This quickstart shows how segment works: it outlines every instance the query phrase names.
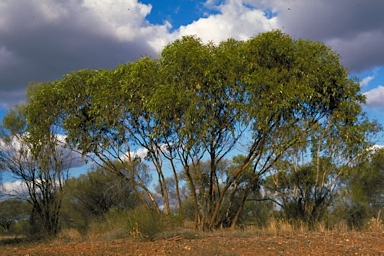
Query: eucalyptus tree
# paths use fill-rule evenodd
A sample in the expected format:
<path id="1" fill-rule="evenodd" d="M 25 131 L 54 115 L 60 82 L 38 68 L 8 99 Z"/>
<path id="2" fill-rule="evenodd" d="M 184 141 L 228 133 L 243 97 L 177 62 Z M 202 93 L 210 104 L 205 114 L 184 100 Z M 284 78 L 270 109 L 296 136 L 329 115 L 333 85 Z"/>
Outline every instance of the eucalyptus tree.
<path id="1" fill-rule="evenodd" d="M 22 200 L 15 198 L 5 198 L 0 201 L 0 226 L 3 230 L 5 234 L 12 234 L 13 228 L 19 221 L 27 219 L 30 211 L 27 204 L 28 203 L 23 200 Z"/>
<path id="2" fill-rule="evenodd" d="M 370 151 L 371 155 L 367 157 L 365 162 L 355 167 L 350 178 L 347 183 L 351 192 L 353 202 L 359 202 L 368 206 L 370 215 L 376 217 L 380 218 L 381 210 L 384 205 L 383 191 L 384 183 L 384 162 L 383 158 L 384 154 L 384 148 L 377 148 Z"/>
<path id="3" fill-rule="evenodd" d="M 364 96 L 359 93 L 360 87 L 356 80 L 348 78 L 348 71 L 340 64 L 338 55 L 321 43 L 302 40 L 294 40 L 282 33 L 276 31 L 263 34 L 247 41 L 243 49 L 246 69 L 242 82 L 246 86 L 248 99 L 244 104 L 249 119 L 248 124 L 250 128 L 249 136 L 253 139 L 249 140 L 248 152 L 242 167 L 237 170 L 222 191 L 227 190 L 248 165 L 252 164 L 256 180 L 266 176 L 275 163 L 284 156 L 286 152 L 295 146 L 306 148 L 310 146 L 309 142 L 313 140 L 324 141 L 329 144 L 336 138 L 343 142 L 338 150 L 345 156 L 357 155 L 368 146 L 369 135 L 377 131 L 377 125 L 369 121 L 361 110 L 361 105 L 364 101 Z M 320 131 L 329 131 L 326 137 L 315 136 Z M 215 213 L 219 211 L 221 206 L 217 204 Z M 211 218 L 211 223 L 215 222 L 215 214 Z M 254 185 L 249 182 L 249 188 Z"/>
<path id="4" fill-rule="evenodd" d="M 324 215 L 332 204 L 337 196 L 340 192 L 340 177 L 342 173 L 347 171 L 345 166 L 339 166 L 334 163 L 330 157 L 319 157 L 319 159 L 314 159 L 310 162 L 306 162 L 303 164 L 298 164 L 295 162 L 285 162 L 285 164 L 279 166 L 279 169 L 275 169 L 273 174 L 269 176 L 266 183 L 264 184 L 267 195 L 267 199 L 271 200 L 276 204 L 280 206 L 282 212 L 287 220 L 294 221 L 301 221 L 312 227 L 316 223 L 322 220 Z"/>
<path id="5" fill-rule="evenodd" d="M 65 194 L 63 201 L 63 209 L 62 213 L 64 217 L 61 222 L 67 227 L 73 227 L 77 229 L 86 230 L 91 222 L 95 220 L 102 220 L 108 212 L 114 209 L 118 209 L 131 210 L 139 205 L 139 200 L 129 183 L 113 174 L 100 167 L 96 167 L 98 168 L 89 170 L 88 172 L 77 177 L 73 177 L 67 180 L 64 188 Z"/>
<path id="6" fill-rule="evenodd" d="M 337 211 L 338 216 L 346 220 L 349 225 L 354 228 L 359 228 L 364 227 L 368 220 L 375 217 L 378 221 L 383 219 L 382 211 L 384 204 L 383 190 L 384 186 L 384 163 L 383 159 L 384 153 L 384 148 L 374 147 L 369 150 L 368 156 L 351 170 L 350 175 L 343 177 L 344 187 L 342 200 L 340 200 Z"/>
<path id="7" fill-rule="evenodd" d="M 3 169 L 11 174 L 16 179 L 22 181 L 26 188 L 27 200 L 32 205 L 32 211 L 30 215 L 30 223 L 35 232 L 42 235 L 55 235 L 59 229 L 59 222 L 60 212 L 63 194 L 63 185 L 68 176 L 69 169 L 72 161 L 70 152 L 65 150 L 61 141 L 57 134 L 45 134 L 45 140 L 35 140 L 31 138 L 28 132 L 28 126 L 26 122 L 27 117 L 25 106 L 21 105 L 13 109 L 9 110 L 3 118 L 1 129 L 0 146 L 0 162 Z"/>
<path id="8" fill-rule="evenodd" d="M 321 220 L 329 208 L 334 203 L 337 196 L 341 195 L 342 191 L 345 186 L 345 180 L 349 180 L 353 170 L 362 165 L 369 156 L 369 143 L 361 138 L 363 137 L 368 138 L 380 131 L 380 127 L 362 118 L 349 129 L 341 132 L 346 132 L 345 136 L 340 136 L 340 132 L 333 128 L 328 126 L 318 126 L 313 128 L 313 132 L 305 144 L 298 144 L 288 150 L 284 154 L 269 171 L 270 174 L 264 186 L 273 201 L 280 206 L 285 215 L 288 219 L 304 221 L 310 226 Z M 349 140 L 350 133 L 353 133 L 354 139 Z M 360 180 L 363 182 L 363 175 Z"/>
<path id="9" fill-rule="evenodd" d="M 143 145 L 149 141 L 148 137 L 141 136 L 140 132 L 147 133 L 150 127 L 146 127 L 144 115 L 146 111 L 142 109 L 145 91 L 140 88 L 146 88 L 147 77 L 143 75 L 141 80 L 139 74 L 145 74 L 145 65 L 151 65 L 152 60 L 144 59 L 135 63 L 120 66 L 115 71 L 99 70 L 82 70 L 68 74 L 60 80 L 45 84 L 40 90 L 35 92 L 32 98 L 37 99 L 31 101 L 28 110 L 32 129 L 30 134 L 35 137 L 40 137 L 43 130 L 50 126 L 60 127 L 67 134 L 66 141 L 70 147 L 79 151 L 82 155 L 91 159 L 97 164 L 127 181 L 148 207 L 157 211 L 160 209 L 153 194 L 147 186 L 148 175 L 147 166 L 143 163 L 143 159 L 133 152 L 136 146 Z M 41 113 L 45 106 L 53 98 L 57 104 L 49 111 Z M 49 120 L 45 124 L 44 120 Z"/>
<path id="10" fill-rule="evenodd" d="M 293 39 L 277 30 L 258 35 L 244 42 L 230 39 L 217 45 L 211 43 L 205 44 L 195 36 L 186 36 L 167 45 L 157 60 L 145 58 L 119 66 L 112 71 L 99 71 L 83 70 L 66 75 L 61 80 L 50 83 L 33 94 L 29 109 L 33 136 L 53 125 L 61 127 L 70 145 L 101 164 L 108 166 L 116 173 L 130 182 L 150 208 L 159 210 L 159 206 L 152 193 L 143 180 L 142 164 L 149 160 L 157 177 L 166 212 L 170 211 L 167 173 L 171 173 L 176 184 L 180 216 L 182 212 L 178 181 L 181 174 L 185 176 L 193 199 L 195 215 L 195 226 L 212 228 L 222 224 L 223 218 L 218 217 L 226 210 L 223 203 L 227 200 L 236 200 L 231 188 L 247 177 L 238 207 L 236 217 L 240 214 L 248 196 L 271 169 L 292 147 L 310 148 L 310 140 L 323 140 L 330 144 L 335 136 L 344 142 L 340 150 L 347 156 L 356 155 L 367 146 L 368 135 L 377 127 L 365 117 L 360 106 L 364 101 L 358 81 L 348 78 L 348 72 L 340 63 L 338 55 L 322 43 Z M 207 203 L 203 213 L 198 199 L 200 191 L 191 170 L 198 170 L 203 161 L 208 161 L 210 170 L 207 174 Z M 219 165 L 229 154 L 240 150 L 245 155 L 224 182 L 218 186 Z M 140 159 L 133 152 L 141 147 L 145 148 L 146 156 Z M 328 131 L 325 137 L 316 136 L 323 131 Z M 116 159 L 125 168 L 116 168 Z M 238 217 L 228 221 L 234 226 Z"/>
<path id="11" fill-rule="evenodd" d="M 238 83 L 241 72 L 239 47 L 242 43 L 231 39 L 216 46 L 211 44 L 204 45 L 200 39 L 192 36 L 187 36 L 168 45 L 164 49 L 160 57 L 160 83 L 150 103 L 150 108 L 160 121 L 160 134 L 166 134 L 166 144 L 173 149 L 186 177 L 193 198 L 195 213 L 195 226 L 197 226 L 198 219 L 202 219 L 201 227 L 207 226 L 212 215 L 214 207 L 221 193 L 217 181 L 218 166 L 227 154 L 233 149 L 246 127 L 241 124 L 243 113 L 238 109 L 245 96 L 243 89 Z M 195 182 L 191 168 L 195 170 L 199 169 L 201 165 L 201 159 L 207 155 L 209 157 L 208 188 L 206 197 L 207 201 L 206 208 L 198 204 L 199 190 Z"/>

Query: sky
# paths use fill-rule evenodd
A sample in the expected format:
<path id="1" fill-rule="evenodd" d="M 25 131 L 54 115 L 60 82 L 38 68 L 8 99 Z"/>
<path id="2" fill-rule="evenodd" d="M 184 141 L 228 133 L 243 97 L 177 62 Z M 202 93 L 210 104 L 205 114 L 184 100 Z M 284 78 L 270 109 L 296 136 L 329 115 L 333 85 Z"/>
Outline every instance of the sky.
<path id="1" fill-rule="evenodd" d="M 135 60 L 143 56 L 149 56 L 156 58 L 166 44 L 184 35 L 197 35 L 205 42 L 212 41 L 216 43 L 231 38 L 246 40 L 262 32 L 279 29 L 296 39 L 301 38 L 324 42 L 340 55 L 342 63 L 350 70 L 351 75 L 361 79 L 362 91 L 367 97 L 367 104 L 363 107 L 370 117 L 378 119 L 384 126 L 384 47 L 384 19 L 382 14 L 384 9 L 384 1 L 380 0 L 256 0 L 207 0 L 203 1 L 181 0 L 142 0 L 0 0 L 0 119 L 5 112 L 16 103 L 23 101 L 26 88 L 30 82 L 43 82 L 59 79 L 65 74 L 81 69 L 115 68 L 119 64 Z M 384 139 L 377 142 L 384 145 Z"/>

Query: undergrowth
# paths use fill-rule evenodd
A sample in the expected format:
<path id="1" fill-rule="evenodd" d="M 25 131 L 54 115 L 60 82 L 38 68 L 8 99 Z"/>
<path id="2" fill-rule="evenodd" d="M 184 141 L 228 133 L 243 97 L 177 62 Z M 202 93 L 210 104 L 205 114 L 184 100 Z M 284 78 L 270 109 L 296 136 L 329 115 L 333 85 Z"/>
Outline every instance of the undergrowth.
<path id="1" fill-rule="evenodd" d="M 218 229 L 207 232 L 199 231 L 185 225 L 178 220 L 164 216 L 162 213 L 156 213 L 149 211 L 145 208 L 138 208 L 131 211 L 112 210 L 106 215 L 104 221 L 93 222 L 86 234 L 82 234 L 75 229 L 64 229 L 57 235 L 57 239 L 62 241 L 101 240 L 111 241 L 111 240 L 131 238 L 140 241 L 190 239 L 188 240 L 203 238 L 211 235 L 228 236 L 239 238 L 255 236 L 280 236 L 293 235 L 314 232 L 326 233 L 331 232 L 341 233 L 356 232 L 358 231 L 349 228 L 346 224 L 342 222 L 338 223 L 332 227 L 326 227 L 325 223 L 320 222 L 310 228 L 304 223 L 297 223 L 293 224 L 284 220 L 274 219 L 269 222 L 265 227 L 259 227 L 256 225 L 249 225 L 242 228 L 228 229 Z M 380 219 L 372 218 L 366 224 L 364 229 L 358 232 L 384 232 L 384 225 Z"/>

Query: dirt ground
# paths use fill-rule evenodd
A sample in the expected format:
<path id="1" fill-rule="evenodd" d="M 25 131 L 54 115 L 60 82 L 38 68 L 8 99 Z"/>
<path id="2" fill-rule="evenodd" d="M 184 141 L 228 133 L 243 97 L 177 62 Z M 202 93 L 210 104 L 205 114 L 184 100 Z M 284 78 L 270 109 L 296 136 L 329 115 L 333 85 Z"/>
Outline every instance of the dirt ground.
<path id="1" fill-rule="evenodd" d="M 193 238 L 188 238 L 181 235 L 170 238 L 147 242 L 135 241 L 131 239 L 123 239 L 108 241 L 101 241 L 71 242 L 59 241 L 40 243 L 28 243 L 24 242 L 20 243 L 1 243 L 0 248 L 0 255 L 90 255 L 206 255 L 320 255 L 384 255 L 384 233 L 376 232 L 347 232 L 343 233 L 333 232 L 308 232 L 299 234 L 241 235 L 213 233 L 203 237 Z"/>

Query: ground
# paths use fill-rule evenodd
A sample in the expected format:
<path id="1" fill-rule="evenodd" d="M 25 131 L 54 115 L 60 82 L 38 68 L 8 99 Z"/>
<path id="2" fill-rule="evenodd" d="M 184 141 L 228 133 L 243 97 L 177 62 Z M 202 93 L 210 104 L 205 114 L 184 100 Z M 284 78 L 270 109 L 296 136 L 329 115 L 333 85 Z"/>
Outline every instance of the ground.
<path id="1" fill-rule="evenodd" d="M 57 240 L 46 242 L 20 242 L 16 243 L 11 241 L 0 243 L 0 255 L 92 255 L 206 255 L 318 255 L 384 255 L 384 232 L 341 232 L 327 231 L 325 232 L 299 232 L 288 234 L 267 234 L 233 233 L 215 232 L 200 236 L 193 237 L 182 235 L 150 241 L 136 241 L 132 239 L 120 239 L 108 241 L 93 241 L 90 239 L 80 242 Z"/>

